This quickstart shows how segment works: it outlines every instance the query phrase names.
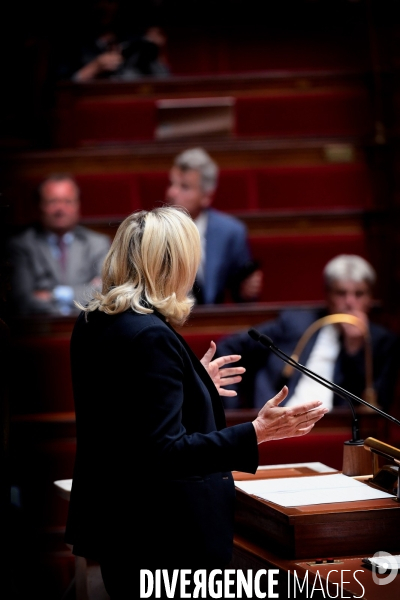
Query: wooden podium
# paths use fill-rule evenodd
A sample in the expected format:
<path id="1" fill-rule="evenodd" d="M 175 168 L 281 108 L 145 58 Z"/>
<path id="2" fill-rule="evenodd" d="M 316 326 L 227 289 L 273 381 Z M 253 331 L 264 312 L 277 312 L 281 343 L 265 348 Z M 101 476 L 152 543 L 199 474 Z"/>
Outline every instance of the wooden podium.
<path id="1" fill-rule="evenodd" d="M 330 573 L 327 584 L 334 594 L 334 585 L 341 585 L 340 578 L 341 571 L 351 574 L 359 570 L 358 576 L 368 594 L 360 596 L 361 586 L 354 580 L 342 585 L 344 592 L 368 599 L 377 600 L 400 598 L 400 574 L 388 585 L 379 585 L 373 581 L 372 572 L 362 562 L 362 558 L 371 556 L 379 550 L 394 554 L 400 554 L 400 503 L 393 499 L 384 499 L 303 506 L 287 508 L 248 494 L 237 488 L 236 529 L 234 556 L 232 567 L 238 569 L 278 568 L 281 574 L 280 585 L 280 597 L 315 598 L 325 596 L 293 594 L 287 589 L 291 584 L 287 574 L 295 571 L 299 578 L 313 577 L 318 570 L 321 578 Z M 306 464 L 259 469 L 255 475 L 234 472 L 235 480 L 286 477 L 322 476 L 321 472 L 314 469 Z"/>

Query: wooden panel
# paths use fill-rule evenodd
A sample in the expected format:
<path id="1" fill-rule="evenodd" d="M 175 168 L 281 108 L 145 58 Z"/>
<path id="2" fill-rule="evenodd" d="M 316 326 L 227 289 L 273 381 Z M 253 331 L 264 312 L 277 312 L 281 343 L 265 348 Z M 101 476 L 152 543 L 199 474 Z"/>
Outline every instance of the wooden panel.
<path id="1" fill-rule="evenodd" d="M 70 81 L 62 81 L 57 83 L 56 100 L 59 109 L 70 110 L 74 104 L 83 98 L 94 99 L 111 97 L 126 98 L 150 98 L 154 99 L 173 98 L 190 98 L 195 97 L 229 95 L 239 96 L 243 94 L 268 92 L 279 89 L 283 89 L 296 91 L 353 85 L 366 86 L 366 78 L 363 72 L 348 68 L 332 69 L 327 68 L 323 70 L 292 69 L 269 71 L 260 71 L 212 74 L 198 74 L 188 73 L 184 75 L 173 74 L 167 78 L 155 78 L 147 77 L 128 82 L 120 81 L 99 80 L 85 83 L 77 83 Z"/>
<path id="2" fill-rule="evenodd" d="M 254 303 L 222 305 L 213 305 L 195 306 L 192 311 L 186 324 L 177 330 L 181 333 L 186 331 L 196 333 L 207 330 L 229 332 L 239 327 L 247 327 L 266 320 L 276 318 L 280 310 L 287 308 L 304 308 L 317 309 L 322 307 L 322 303 L 306 302 L 300 304 L 291 301 L 278 304 L 270 303 Z M 33 316 L 35 317 L 17 318 L 12 323 L 14 337 L 17 342 L 22 339 L 27 339 L 39 337 L 44 338 L 49 337 L 69 339 L 76 319 L 75 316 L 64 317 L 50 316 Z"/>
<path id="3" fill-rule="evenodd" d="M 332 554 L 330 559 L 322 559 L 318 556 L 309 556 L 307 562 L 282 558 L 273 551 L 266 548 L 264 544 L 255 542 L 255 540 L 237 533 L 234 540 L 234 556 L 230 567 L 243 570 L 252 569 L 253 573 L 260 569 L 278 569 L 278 584 L 274 591 L 279 593 L 279 598 L 296 598 L 307 599 L 312 597 L 316 599 L 331 598 L 350 598 L 363 597 L 369 600 L 392 600 L 400 595 L 400 579 L 397 575 L 389 585 L 377 585 L 372 576 L 372 570 L 365 567 L 362 558 L 371 554 L 358 553 L 354 556 L 349 556 L 348 551 L 342 555 Z M 265 578 L 263 591 L 268 592 Z M 398 555 L 399 545 L 394 553 Z M 296 572 L 297 582 L 293 579 Z M 320 564 L 314 564 L 317 559 Z M 313 586 L 315 581 L 315 590 Z"/>
<path id="4" fill-rule="evenodd" d="M 397 533 L 400 516 L 400 505 L 393 499 L 370 500 L 359 502 L 347 502 L 286 508 L 252 496 L 237 489 L 237 498 L 236 519 L 238 531 L 263 540 L 267 548 L 273 549 L 274 553 L 286 558 L 304 558 L 312 556 L 322 557 L 360 553 L 367 555 L 375 552 L 376 548 L 385 547 L 388 552 L 398 549 Z"/>

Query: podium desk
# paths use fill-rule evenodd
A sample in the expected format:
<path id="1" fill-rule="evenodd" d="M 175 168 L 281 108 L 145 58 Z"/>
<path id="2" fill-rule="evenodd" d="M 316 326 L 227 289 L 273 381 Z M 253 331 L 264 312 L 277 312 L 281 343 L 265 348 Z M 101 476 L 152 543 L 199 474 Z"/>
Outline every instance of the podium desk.
<path id="1" fill-rule="evenodd" d="M 241 503 L 242 492 L 238 490 L 238 508 L 233 558 L 229 567 L 247 573 L 248 568 L 253 571 L 274 569 L 278 571 L 277 578 L 277 586 L 273 590 L 281 600 L 295 598 L 300 599 L 311 598 L 315 600 L 330 598 L 361 598 L 365 600 L 398 600 L 400 596 L 400 574 L 396 574 L 392 582 L 385 584 L 386 575 L 376 575 L 362 563 L 362 558 L 373 555 L 378 550 L 388 551 L 387 547 L 373 547 L 372 551 L 363 551 L 367 547 L 364 536 L 358 544 L 354 540 L 350 543 L 359 550 L 354 552 L 348 550 L 344 541 L 339 552 L 334 553 L 330 552 L 329 536 L 326 544 L 318 546 L 319 553 L 305 555 L 304 544 L 300 545 L 302 557 L 296 557 L 296 548 L 283 549 L 275 539 L 268 539 L 268 533 L 260 530 L 252 524 L 252 518 L 246 525 L 246 503 Z M 297 477 L 333 473 L 338 471 L 320 463 L 298 463 L 260 467 L 255 475 L 234 473 L 235 479 Z M 363 523 L 363 517 L 369 517 L 369 524 L 373 530 L 379 529 L 371 516 L 384 514 L 386 505 L 392 526 L 392 536 L 395 541 L 400 537 L 400 503 L 393 503 L 389 500 L 364 501 L 365 510 L 357 510 L 359 518 L 355 523 Z M 76 590 L 76 598 L 80 600 L 109 599 L 104 589 L 95 595 L 91 594 L 88 565 L 82 557 L 77 557 L 75 584 Z M 342 525 L 349 541 L 354 537 L 348 507 L 338 505 L 348 505 L 353 503 L 338 503 L 329 505 L 320 514 L 327 514 L 334 524 Z M 69 500 L 72 479 L 53 482 L 59 493 L 65 500 Z M 315 506 L 305 507 L 303 521 L 310 514 L 313 521 L 311 527 L 318 539 L 318 511 Z M 259 512 L 260 504 L 266 503 L 251 497 L 251 506 L 256 507 L 253 516 Z M 267 579 L 264 575 L 260 580 L 262 589 L 266 592 L 268 599 Z M 391 554 L 400 554 L 400 538 L 398 544 L 392 546 Z M 93 575 L 97 580 L 97 586 L 101 586 L 101 576 L 97 571 Z M 282 509 L 282 512 L 294 512 L 303 513 L 298 509 Z M 368 534 L 368 518 L 364 529 Z M 314 550 L 317 546 L 315 541 L 310 545 Z M 272 511 L 271 517 L 277 514 Z M 95 564 L 91 569 L 96 569 Z"/>
<path id="2" fill-rule="evenodd" d="M 380 585 L 373 580 L 373 573 L 361 562 L 364 556 L 361 552 L 356 556 L 333 556 L 334 563 L 315 564 L 316 557 L 305 560 L 288 560 L 280 557 L 244 536 L 236 534 L 234 541 L 234 553 L 230 568 L 243 570 L 246 574 L 248 568 L 254 573 L 261 569 L 269 570 L 274 568 L 279 571 L 277 578 L 278 585 L 274 589 L 279 599 L 284 600 L 291 598 L 319 600 L 323 598 L 361 598 L 365 600 L 398 600 L 400 596 L 400 574 L 396 575 L 393 581 L 385 585 Z M 265 579 L 260 588 L 267 593 L 267 587 Z M 378 579 L 383 583 L 387 575 L 377 575 Z M 305 585 L 301 591 L 299 585 Z"/>
<path id="3" fill-rule="evenodd" d="M 237 489 L 236 530 L 231 568 L 243 570 L 252 569 L 253 573 L 261 569 L 277 569 L 277 585 L 274 589 L 279 598 L 362 598 L 366 600 L 395 600 L 400 598 L 400 573 L 395 572 L 379 575 L 364 564 L 361 559 L 372 556 L 378 550 L 400 555 L 400 503 L 390 499 L 370 500 L 288 508 L 257 498 Z M 310 476 L 333 472 L 319 463 L 306 463 L 301 464 L 261 467 L 255 475 L 234 472 L 235 480 Z M 264 591 L 267 592 L 267 577 L 263 578 Z"/>

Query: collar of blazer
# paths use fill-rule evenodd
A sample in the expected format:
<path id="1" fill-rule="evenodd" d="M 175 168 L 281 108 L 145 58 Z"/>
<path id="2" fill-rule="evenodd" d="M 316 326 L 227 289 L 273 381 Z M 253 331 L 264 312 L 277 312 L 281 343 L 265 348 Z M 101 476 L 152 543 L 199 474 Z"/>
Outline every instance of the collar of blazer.
<path id="1" fill-rule="evenodd" d="M 216 423 L 219 430 L 226 427 L 226 422 L 224 408 L 219 394 L 214 383 L 204 367 L 185 340 L 170 324 L 162 314 L 153 307 L 154 314 L 164 322 L 170 329 L 178 339 L 187 352 L 197 373 L 209 391 L 211 399 Z"/>

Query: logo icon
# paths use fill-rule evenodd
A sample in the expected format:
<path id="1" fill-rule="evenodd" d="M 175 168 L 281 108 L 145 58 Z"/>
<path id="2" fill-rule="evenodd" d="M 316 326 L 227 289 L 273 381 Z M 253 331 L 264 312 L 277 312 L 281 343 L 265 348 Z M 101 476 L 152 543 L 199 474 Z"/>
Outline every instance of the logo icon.
<path id="1" fill-rule="evenodd" d="M 399 564 L 396 557 L 384 551 L 377 551 L 370 560 L 372 565 L 372 576 L 374 583 L 381 586 L 389 584 L 394 580 L 398 573 L 399 569 Z"/>

